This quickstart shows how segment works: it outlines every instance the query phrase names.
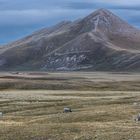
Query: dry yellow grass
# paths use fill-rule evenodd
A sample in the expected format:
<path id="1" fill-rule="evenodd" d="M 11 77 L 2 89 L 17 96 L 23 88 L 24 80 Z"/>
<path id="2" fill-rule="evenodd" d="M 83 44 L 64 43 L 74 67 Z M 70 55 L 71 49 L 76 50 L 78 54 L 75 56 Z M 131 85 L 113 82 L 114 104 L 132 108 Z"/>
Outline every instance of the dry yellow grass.
<path id="1" fill-rule="evenodd" d="M 139 74 L 131 73 L 123 74 L 99 73 L 94 73 L 88 72 L 82 73 L 56 73 L 48 74 L 44 76 L 34 74 L 30 77 L 29 73 L 25 73 L 26 76 L 20 75 L 15 76 L 8 73 L 4 74 L 2 72 L 1 77 L 4 79 L 0 79 L 0 88 L 2 83 L 7 83 L 9 78 L 16 86 L 10 86 L 10 88 L 0 91 L 0 111 L 4 113 L 4 116 L 0 118 L 0 140 L 95 140 L 130 140 L 128 139 L 139 140 L 140 138 L 140 123 L 136 123 L 133 119 L 133 116 L 138 114 L 140 110 L 140 89 Z M 29 85 L 29 87 L 24 90 L 24 88 L 19 89 L 15 83 L 15 81 L 21 82 L 21 83 L 25 81 L 31 83 L 31 89 Z M 38 91 L 32 88 L 35 82 L 39 85 L 39 81 L 43 81 L 40 84 L 48 85 L 48 84 L 55 84 L 55 90 L 53 90 L 53 87 L 49 85 L 46 89 L 38 86 Z M 63 113 L 63 108 L 68 106 L 72 108 L 72 113 Z M 114 88 L 113 82 L 119 86 Z M 106 88 L 102 88 L 105 83 Z M 67 88 L 63 89 L 62 85 Z M 22 77 L 23 78 L 17 78 L 17 76 Z M 103 80 L 100 79 L 104 76 Z M 9 75 L 14 77 L 13 79 Z M 56 85 L 59 83 L 60 86 Z M 122 75 L 123 77 L 119 76 Z"/>

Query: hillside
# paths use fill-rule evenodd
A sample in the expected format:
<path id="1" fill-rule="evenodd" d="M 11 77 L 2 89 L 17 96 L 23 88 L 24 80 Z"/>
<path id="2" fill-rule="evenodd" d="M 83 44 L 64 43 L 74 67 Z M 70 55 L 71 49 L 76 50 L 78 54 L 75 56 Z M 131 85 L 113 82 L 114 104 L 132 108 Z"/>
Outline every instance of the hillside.
<path id="1" fill-rule="evenodd" d="M 64 70 L 72 71 L 75 70 L 87 70 L 112 71 L 140 71 L 140 30 L 133 27 L 109 11 L 104 9 L 99 9 L 86 17 L 82 19 L 71 22 L 72 21 L 64 21 L 50 28 L 45 28 L 30 35 L 20 40 L 11 43 L 4 46 L 0 48 L 0 70 L 55 70 L 53 71 Z"/>

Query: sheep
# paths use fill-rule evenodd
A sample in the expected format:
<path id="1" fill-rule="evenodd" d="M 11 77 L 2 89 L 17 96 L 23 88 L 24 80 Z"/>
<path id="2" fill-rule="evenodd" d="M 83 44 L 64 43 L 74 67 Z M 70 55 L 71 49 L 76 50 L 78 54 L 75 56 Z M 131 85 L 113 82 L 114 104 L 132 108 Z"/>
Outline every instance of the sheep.
<path id="1" fill-rule="evenodd" d="M 72 112 L 71 108 L 67 107 L 66 106 L 63 110 L 63 114 L 64 113 Z"/>
<path id="2" fill-rule="evenodd" d="M 136 102 L 134 102 L 133 105 L 136 106 L 139 104 Z"/>
<path id="3" fill-rule="evenodd" d="M 0 117 L 3 117 L 3 113 L 1 111 L 0 113 Z"/>
<path id="4" fill-rule="evenodd" d="M 140 121 L 140 112 L 138 115 L 134 117 L 134 119 L 137 123 L 138 122 Z"/>

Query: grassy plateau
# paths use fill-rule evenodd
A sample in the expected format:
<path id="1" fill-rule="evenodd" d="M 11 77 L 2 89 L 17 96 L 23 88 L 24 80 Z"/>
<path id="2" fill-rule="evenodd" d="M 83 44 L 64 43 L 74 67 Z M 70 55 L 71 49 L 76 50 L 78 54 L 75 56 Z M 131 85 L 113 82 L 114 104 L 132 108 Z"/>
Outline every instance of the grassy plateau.
<path id="1" fill-rule="evenodd" d="M 133 120 L 134 116 L 140 113 L 140 73 L 129 73 L 95 72 L 68 72 L 58 73 L 36 72 L 0 72 L 0 110 L 3 114 L 0 118 L 0 140 L 140 140 L 140 123 Z M 73 111 L 70 113 L 63 113 L 63 107 L 70 107 Z"/>

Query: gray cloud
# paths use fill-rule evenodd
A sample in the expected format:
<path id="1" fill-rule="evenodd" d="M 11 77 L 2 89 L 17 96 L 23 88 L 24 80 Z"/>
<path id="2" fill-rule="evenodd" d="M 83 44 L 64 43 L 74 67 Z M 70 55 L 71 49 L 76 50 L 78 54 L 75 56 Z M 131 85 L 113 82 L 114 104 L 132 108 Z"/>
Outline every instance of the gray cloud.
<path id="1" fill-rule="evenodd" d="M 1 37 L 0 43 L 8 42 L 14 40 L 30 33 L 40 28 L 50 26 L 62 20 L 73 20 L 77 18 L 83 17 L 97 9 L 101 8 L 105 8 L 109 9 L 115 13 L 122 18 L 126 20 L 131 24 L 135 26 L 140 27 L 140 1 L 138 0 L 129 0 L 129 2 L 126 0 L 119 0 L 115 1 L 109 0 L 82 0 L 84 1 L 78 0 L 50 0 L 52 1 L 44 0 L 13 0 L 15 1 L 7 0 L 0 0 L 0 31 L 0 39 Z"/>

